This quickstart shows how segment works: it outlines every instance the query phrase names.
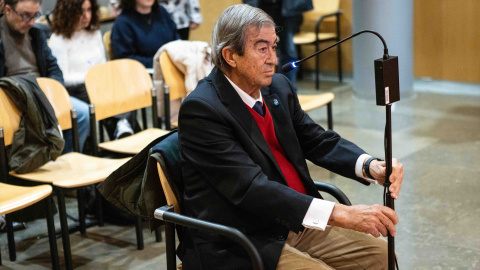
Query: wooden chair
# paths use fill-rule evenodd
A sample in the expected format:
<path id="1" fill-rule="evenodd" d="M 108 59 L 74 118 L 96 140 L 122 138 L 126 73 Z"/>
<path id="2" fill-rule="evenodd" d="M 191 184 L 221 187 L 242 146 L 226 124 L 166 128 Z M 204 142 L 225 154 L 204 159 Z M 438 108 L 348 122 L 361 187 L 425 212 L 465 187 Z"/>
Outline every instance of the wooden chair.
<path id="1" fill-rule="evenodd" d="M 253 269 L 263 269 L 263 262 L 257 250 L 246 236 L 241 232 L 234 228 L 193 218 L 182 215 L 182 205 L 183 183 L 181 168 L 180 154 L 178 146 L 178 133 L 174 132 L 154 147 L 157 150 L 151 155 L 157 159 L 157 168 L 160 181 L 168 204 L 155 210 L 154 217 L 165 222 L 165 233 L 167 264 L 167 270 L 173 270 L 176 268 L 175 241 L 175 230 L 178 229 L 175 225 L 179 225 L 201 230 L 206 230 L 223 235 L 240 244 L 246 249 L 253 263 Z M 351 203 L 345 194 L 339 189 L 331 184 L 319 182 L 315 182 L 317 190 L 329 193 L 341 203 L 347 205 L 351 205 Z M 182 232 L 177 231 L 177 235 Z"/>
<path id="2" fill-rule="evenodd" d="M 50 185 L 42 185 L 30 187 L 19 186 L 0 183 L 0 215 L 5 215 L 9 250 L 9 256 L 11 261 L 15 261 L 16 259 L 15 243 L 12 222 L 9 217 L 9 214 L 22 209 L 39 202 L 43 201 L 46 205 L 46 211 L 47 229 L 49 240 L 52 269 L 60 269 L 59 264 L 58 252 L 55 231 L 53 215 L 53 208 L 51 196 L 52 188 Z M 3 140 L 3 128 L 0 128 L 0 140 Z M 7 178 L 6 172 L 2 172 L 2 178 L 5 179 Z M 2 162 L 6 162 L 6 157 L 2 157 Z M 0 253 L 0 266 L 2 265 Z M 0 95 L 4 95 L 2 90 Z M 3 164 L 2 167 L 7 165 Z"/>
<path id="3" fill-rule="evenodd" d="M 326 92 L 328 93 L 309 95 L 304 94 L 302 95 L 298 95 L 299 102 L 303 110 L 307 112 L 320 107 L 327 105 L 327 113 L 328 129 L 333 130 L 333 123 L 332 106 L 332 102 L 334 98 L 334 94 L 330 92 Z"/>
<path id="4" fill-rule="evenodd" d="M 107 151 L 131 155 L 136 154 L 156 138 L 168 132 L 158 128 L 157 114 L 156 91 L 153 87 L 151 79 L 145 68 L 140 62 L 130 59 L 111 60 L 106 63 L 97 65 L 90 68 L 86 76 L 85 82 L 87 91 L 92 104 L 90 115 L 92 138 L 92 143 L 94 150 L 94 155 L 98 154 L 97 146 L 96 127 L 96 121 L 102 120 L 112 116 L 152 106 L 152 118 L 154 128 L 147 129 L 142 132 L 118 140 L 100 143 L 98 147 Z M 145 129 L 147 124 L 146 117 L 144 117 L 143 125 Z"/>
<path id="5" fill-rule="evenodd" d="M 172 125 L 173 126 L 178 126 L 178 122 L 170 123 L 170 101 L 179 99 L 183 99 L 186 97 L 187 93 L 185 85 L 185 77 L 183 73 L 174 65 L 167 52 L 165 51 L 160 54 L 160 64 L 164 78 L 164 86 L 166 90 L 165 93 L 164 102 L 166 125 L 166 129 L 170 129 Z"/>
<path id="6" fill-rule="evenodd" d="M 91 143 L 93 150 L 93 155 L 98 156 L 98 148 L 111 152 L 127 155 L 135 155 L 155 139 L 169 132 L 158 128 L 156 91 L 153 87 L 152 81 L 144 66 L 138 61 L 130 59 L 117 59 L 90 68 L 86 76 L 85 82 L 87 91 L 91 102 L 90 112 Z M 97 135 L 96 122 L 118 114 L 144 108 L 152 106 L 152 114 L 153 128 L 145 129 L 143 131 L 121 139 L 111 141 L 103 142 L 97 145 Z M 144 249 L 141 218 L 137 217 L 135 222 L 137 241 L 137 249 L 141 250 Z M 161 242 L 161 234 L 159 230 L 155 230 L 156 242 Z M 143 116 L 143 127 L 147 128 L 146 113 Z"/>
<path id="7" fill-rule="evenodd" d="M 71 152 L 61 156 L 54 161 L 50 161 L 33 172 L 22 174 L 17 174 L 11 170 L 10 175 L 17 178 L 53 186 L 57 193 L 63 245 L 66 268 L 73 269 L 71 254 L 69 235 L 69 228 L 67 222 L 65 199 L 64 195 L 65 190 L 78 189 L 77 193 L 79 209 L 79 226 L 75 229 L 79 230 L 82 234 L 86 233 L 85 215 L 83 205 L 82 187 L 98 183 L 102 181 L 112 172 L 126 162 L 129 158 L 119 159 L 106 159 L 84 155 L 76 152 Z M 75 138 L 77 133 L 76 118 L 76 112 L 73 110 L 68 93 L 60 83 L 52 79 L 46 78 L 38 78 L 37 81 L 51 103 L 57 117 L 61 130 L 72 129 Z M 21 115 L 18 110 L 4 93 L 1 91 L 1 97 L 0 118 L 5 134 L 5 147 L 12 143 L 14 130 L 17 130 Z M 103 220 L 99 219 L 98 224 L 103 226 Z M 1 169 L 8 171 L 7 166 Z M 75 145 L 73 149 L 79 149 Z M 71 112 L 72 118 L 68 117 Z M 98 206 L 98 211 L 102 208 Z M 102 217 L 101 213 L 97 216 Z"/>
<path id="8" fill-rule="evenodd" d="M 107 60 L 113 60 L 114 58 L 113 53 L 111 47 L 111 30 L 109 30 L 105 32 L 103 36 L 103 41 L 107 57 Z"/>
<path id="9" fill-rule="evenodd" d="M 315 45 L 315 51 L 320 51 L 319 47 L 320 43 L 333 41 L 337 43 L 340 39 L 340 16 L 343 12 L 339 8 L 339 4 L 340 0 L 313 0 L 314 9 L 303 14 L 303 22 L 300 28 L 300 32 L 294 35 L 293 41 L 299 52 L 299 57 L 301 57 L 301 45 Z M 328 21 L 335 22 L 336 28 L 336 32 L 322 32 L 321 29 L 322 23 Z M 340 83 L 342 81 L 341 48 L 339 44 L 337 51 L 338 75 Z M 316 57 L 315 72 L 316 84 L 316 89 L 319 90 L 319 78 L 320 66 L 319 57 Z"/>

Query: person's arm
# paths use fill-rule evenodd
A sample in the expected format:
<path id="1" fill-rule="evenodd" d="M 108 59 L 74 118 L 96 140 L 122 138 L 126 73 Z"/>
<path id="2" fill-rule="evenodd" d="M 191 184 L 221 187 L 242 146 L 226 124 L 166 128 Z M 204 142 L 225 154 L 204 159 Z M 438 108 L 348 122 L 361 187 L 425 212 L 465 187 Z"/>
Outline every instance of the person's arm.
<path id="1" fill-rule="evenodd" d="M 326 131 L 311 120 L 309 116 L 301 109 L 296 95 L 293 95 L 291 107 L 292 109 L 291 114 L 294 120 L 296 130 L 306 157 L 314 163 L 342 175 L 356 180 L 365 184 L 369 184 L 361 170 L 364 161 L 370 157 L 360 148 L 351 142 L 342 138 L 333 131 Z M 368 206 L 364 205 L 352 206 L 348 206 L 336 204 L 318 199 L 314 199 L 303 221 L 305 227 L 324 230 L 326 225 L 336 226 L 368 233 L 378 237 L 381 234 L 385 235 L 388 229 L 394 236 L 395 230 L 395 224 L 399 221 L 394 211 L 384 206 L 378 205 Z M 397 195 L 403 178 L 403 168 L 394 158 L 394 167 L 392 175 L 392 186 Z M 370 165 L 372 176 L 382 184 L 385 177 L 384 167 L 384 162 L 372 161 Z M 360 162 L 360 171 L 356 170 L 355 167 Z"/>
<path id="2" fill-rule="evenodd" d="M 326 130 L 312 120 L 302 109 L 295 91 L 294 86 L 283 76 L 283 83 L 279 78 L 277 87 L 290 87 L 290 92 L 286 92 L 287 97 L 285 97 L 289 103 L 287 107 L 289 111 L 290 117 L 303 154 L 306 159 L 321 167 L 348 178 L 356 180 L 366 185 L 371 184 L 363 178 L 358 176 L 355 170 L 355 166 L 359 157 L 366 152 L 355 144 L 343 138 L 338 134 L 331 130 Z M 278 95 L 283 95 L 284 93 L 279 92 Z"/>
<path id="3" fill-rule="evenodd" d="M 179 139 L 182 157 L 186 162 L 193 165 L 198 171 L 197 175 L 201 175 L 217 193 L 234 206 L 262 219 L 277 223 L 280 219 L 284 224 L 288 224 L 290 230 L 297 232 L 303 228 L 302 221 L 313 197 L 299 193 L 285 185 L 269 179 L 258 163 L 269 163 L 264 155 L 244 132 L 220 102 L 211 104 L 209 101 L 191 97 L 184 101 L 180 109 L 179 126 Z M 257 153 L 252 158 L 245 148 L 247 144 L 250 152 Z M 243 145 L 240 140 L 244 140 Z"/>
<path id="4" fill-rule="evenodd" d="M 45 57 L 45 63 L 47 70 L 47 77 L 54 79 L 58 81 L 63 85 L 64 83 L 63 74 L 59 66 L 58 66 L 56 58 L 53 55 L 51 50 L 48 45 L 47 45 L 45 36 L 43 32 L 43 31 L 38 30 L 39 34 L 40 41 L 41 47 L 42 45 L 43 54 Z"/>

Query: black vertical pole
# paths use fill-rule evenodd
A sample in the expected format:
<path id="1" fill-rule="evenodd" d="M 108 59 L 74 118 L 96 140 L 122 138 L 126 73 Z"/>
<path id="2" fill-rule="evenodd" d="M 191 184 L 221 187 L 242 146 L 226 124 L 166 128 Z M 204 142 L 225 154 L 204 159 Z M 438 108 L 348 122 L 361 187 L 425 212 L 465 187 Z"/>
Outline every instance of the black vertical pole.
<path id="1" fill-rule="evenodd" d="M 170 87 L 166 84 L 164 84 L 164 100 L 165 118 L 165 128 L 166 130 L 170 130 L 171 129 L 170 114 Z"/>
<path id="2" fill-rule="evenodd" d="M 97 137 L 96 118 L 95 107 L 93 104 L 89 104 L 90 128 L 90 134 L 92 150 L 92 155 L 94 156 L 98 156 L 98 147 L 97 143 L 98 143 Z M 100 124 L 100 133 L 103 132 L 103 131 Z"/>
<path id="3" fill-rule="evenodd" d="M 386 206 L 394 210 L 394 200 L 391 195 L 389 188 L 391 184 L 390 179 L 392 172 L 392 141 L 391 118 L 391 104 L 386 104 L 386 128 L 385 132 L 386 140 L 386 176 L 384 185 L 385 185 L 387 189 L 386 196 Z M 388 270 L 395 270 L 395 251 L 394 238 L 389 232 L 388 235 Z"/>
<path id="4" fill-rule="evenodd" d="M 69 230 L 67 220 L 66 208 L 65 201 L 64 192 L 63 188 L 58 188 L 57 191 L 58 204 L 61 229 L 62 239 L 64 252 L 65 268 L 68 270 L 73 269 L 73 264 L 71 255 L 71 251 L 69 235 Z"/>

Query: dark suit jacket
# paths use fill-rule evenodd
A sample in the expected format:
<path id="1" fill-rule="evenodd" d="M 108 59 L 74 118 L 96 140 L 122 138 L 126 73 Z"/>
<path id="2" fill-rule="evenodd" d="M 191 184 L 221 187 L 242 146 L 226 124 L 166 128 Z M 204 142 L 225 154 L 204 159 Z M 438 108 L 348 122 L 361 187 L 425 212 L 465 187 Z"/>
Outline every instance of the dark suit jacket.
<path id="1" fill-rule="evenodd" d="M 211 74 L 199 83 L 196 89 L 182 103 L 179 116 L 179 141 L 183 163 L 183 172 L 185 184 L 184 203 L 186 214 L 193 217 L 234 227 L 245 233 L 258 249 L 264 261 L 266 269 L 275 269 L 285 241 L 289 231 L 297 232 L 303 230 L 302 221 L 310 204 L 314 197 L 321 198 L 309 174 L 305 159 L 332 171 L 367 184 L 368 183 L 356 177 L 354 169 L 356 161 L 364 151 L 331 130 L 327 131 L 313 121 L 301 108 L 294 88 L 284 75 L 275 74 L 271 85 L 261 89 L 262 96 L 272 116 L 277 137 L 289 160 L 296 168 L 306 188 L 308 195 L 301 194 L 288 187 L 283 175 L 255 121 L 244 103 L 220 70 L 215 67 Z M 179 255 L 183 257 L 184 269 L 251 269 L 249 258 L 243 249 L 226 238 L 201 231 L 187 230 Z"/>

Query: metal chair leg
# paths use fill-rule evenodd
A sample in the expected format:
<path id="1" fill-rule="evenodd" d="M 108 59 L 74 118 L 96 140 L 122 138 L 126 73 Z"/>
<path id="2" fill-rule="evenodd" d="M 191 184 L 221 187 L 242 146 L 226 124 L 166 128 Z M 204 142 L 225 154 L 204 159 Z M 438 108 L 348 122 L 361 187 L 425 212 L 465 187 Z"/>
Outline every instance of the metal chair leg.
<path id="1" fill-rule="evenodd" d="M 155 230 L 155 234 L 156 242 L 161 242 L 162 240 L 161 230 L 160 227 Z"/>
<path id="2" fill-rule="evenodd" d="M 329 102 L 327 105 L 327 117 L 328 125 L 328 129 L 333 130 L 333 124 L 332 107 L 332 102 Z"/>
<path id="3" fill-rule="evenodd" d="M 62 240 L 63 244 L 64 254 L 65 265 L 66 269 L 73 269 L 73 266 L 71 254 L 71 250 L 69 236 L 69 230 L 67 221 L 66 208 L 65 202 L 64 191 L 62 188 L 58 188 L 57 191 L 58 203 L 59 213 L 61 228 Z"/>
<path id="4" fill-rule="evenodd" d="M 86 224 L 85 217 L 86 219 L 85 209 L 84 190 L 83 188 L 78 188 L 77 191 L 77 201 L 79 225 L 79 230 L 82 235 L 85 235 L 86 233 Z"/>
<path id="5" fill-rule="evenodd" d="M 320 80 L 319 76 L 320 66 L 319 57 L 317 56 L 315 60 L 315 86 L 316 90 L 319 90 L 320 84 Z M 317 41 L 316 46 L 316 51 L 319 51 L 319 45 Z"/>
<path id="6" fill-rule="evenodd" d="M 99 228 L 104 226 L 103 209 L 102 202 L 103 198 L 97 188 L 95 188 L 96 203 L 97 211 L 97 220 Z"/>
<path id="7" fill-rule="evenodd" d="M 144 248 L 143 234 L 142 227 L 142 219 L 139 217 L 135 217 L 135 224 L 137 243 L 137 249 L 139 250 L 143 250 Z"/>
<path id="8" fill-rule="evenodd" d="M 176 268 L 176 264 L 175 245 L 175 236 L 174 238 L 175 232 L 175 225 L 169 222 L 165 222 L 165 235 L 167 263 L 167 270 L 175 270 Z"/>
<path id="9" fill-rule="evenodd" d="M 48 234 L 50 250 L 51 259 L 52 265 L 52 269 L 56 270 L 60 269 L 58 251 L 56 239 L 56 234 L 54 225 L 53 210 L 53 204 L 52 197 L 50 196 L 45 199 L 46 207 L 46 217 Z"/>
<path id="10" fill-rule="evenodd" d="M 6 215 L 5 215 L 7 234 L 8 243 L 9 255 L 10 261 L 15 261 L 16 259 L 15 241 L 14 238 L 13 225 L 12 221 L 9 216 L 8 214 Z"/>

